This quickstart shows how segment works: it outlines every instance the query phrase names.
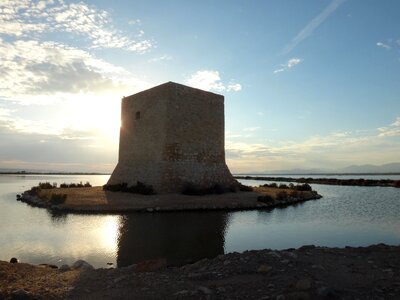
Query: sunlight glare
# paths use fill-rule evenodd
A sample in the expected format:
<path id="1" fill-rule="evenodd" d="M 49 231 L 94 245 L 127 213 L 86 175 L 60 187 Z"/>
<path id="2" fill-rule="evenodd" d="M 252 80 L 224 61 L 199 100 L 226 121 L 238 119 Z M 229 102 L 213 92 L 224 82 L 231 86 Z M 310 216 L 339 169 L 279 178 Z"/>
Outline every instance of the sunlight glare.
<path id="1" fill-rule="evenodd" d="M 119 217 L 117 216 L 109 216 L 101 223 L 103 224 L 99 224 L 99 229 L 98 231 L 100 246 L 108 252 L 115 253 L 117 252 L 117 242 L 119 231 L 118 232 L 119 224 Z"/>

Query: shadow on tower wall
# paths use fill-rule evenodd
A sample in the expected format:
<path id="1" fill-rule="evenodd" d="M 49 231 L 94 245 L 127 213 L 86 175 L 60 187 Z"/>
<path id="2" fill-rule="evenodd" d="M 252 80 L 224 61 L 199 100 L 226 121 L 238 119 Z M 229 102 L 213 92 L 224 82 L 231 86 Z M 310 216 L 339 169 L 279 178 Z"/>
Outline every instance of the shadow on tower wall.
<path id="1" fill-rule="evenodd" d="M 126 266 L 150 259 L 158 259 L 162 258 L 166 259 L 168 265 L 179 265 L 192 262 L 204 258 L 211 258 L 224 253 L 224 237 L 228 214 L 221 212 L 186 212 L 184 213 L 172 212 L 171 213 L 137 214 L 132 214 L 123 216 L 120 223 L 118 244 L 117 263 L 118 267 Z"/>

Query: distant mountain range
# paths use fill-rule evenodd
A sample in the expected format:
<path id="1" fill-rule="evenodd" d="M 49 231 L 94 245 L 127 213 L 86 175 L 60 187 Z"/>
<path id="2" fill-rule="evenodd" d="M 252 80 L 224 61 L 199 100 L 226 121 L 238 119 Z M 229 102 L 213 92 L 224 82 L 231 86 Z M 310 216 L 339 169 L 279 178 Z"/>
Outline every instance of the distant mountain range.
<path id="1" fill-rule="evenodd" d="M 299 168 L 286 170 L 268 171 L 256 172 L 250 172 L 247 174 L 309 174 L 372 174 L 379 173 L 377 174 L 388 173 L 400 173 L 400 163 L 388 163 L 390 164 L 378 165 L 367 164 L 365 165 L 352 165 L 344 168 L 336 169 L 321 169 L 317 168 L 307 169 L 303 169 Z"/>

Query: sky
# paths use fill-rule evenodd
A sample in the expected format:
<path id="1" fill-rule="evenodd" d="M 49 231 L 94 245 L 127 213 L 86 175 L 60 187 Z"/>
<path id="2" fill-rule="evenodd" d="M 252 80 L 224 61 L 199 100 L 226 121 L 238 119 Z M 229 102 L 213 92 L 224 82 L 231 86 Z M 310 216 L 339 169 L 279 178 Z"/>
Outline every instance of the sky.
<path id="1" fill-rule="evenodd" d="M 233 173 L 257 172 L 303 168 L 335 169 L 351 165 L 400 163 L 400 0 L 267 0 L 263 1 L 219 0 L 188 1 L 184 0 L 158 1 L 140 0 L 96 1 L 50 0 L 46 1 L 0 0 L 0 168 L 93 172 L 111 172 L 117 162 L 121 98 L 166 82 L 172 81 L 225 95 L 225 144 L 227 164 Z"/>

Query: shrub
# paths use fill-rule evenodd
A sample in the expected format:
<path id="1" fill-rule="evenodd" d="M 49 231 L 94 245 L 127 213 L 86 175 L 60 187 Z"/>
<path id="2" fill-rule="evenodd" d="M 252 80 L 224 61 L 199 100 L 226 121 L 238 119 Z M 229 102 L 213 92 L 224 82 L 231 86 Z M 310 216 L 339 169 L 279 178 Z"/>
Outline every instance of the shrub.
<path id="1" fill-rule="evenodd" d="M 127 183 L 123 183 L 110 185 L 106 184 L 107 185 L 103 185 L 103 190 L 107 190 L 113 192 L 119 192 L 136 193 L 146 195 L 151 195 L 156 193 L 151 185 L 146 185 L 143 183 L 138 181 L 137 184 L 132 186 L 128 187 Z"/>
<path id="2" fill-rule="evenodd" d="M 312 191 L 312 187 L 309 184 L 305 183 L 304 184 L 298 185 L 295 187 L 296 190 L 301 191 Z"/>
<path id="3" fill-rule="evenodd" d="M 271 204 L 275 201 L 274 200 L 270 195 L 264 195 L 262 196 L 258 196 L 257 201 L 262 202 L 267 204 Z"/>
<path id="4" fill-rule="evenodd" d="M 213 186 L 209 187 L 203 187 L 190 182 L 189 182 L 184 185 L 184 186 L 181 193 L 187 195 L 197 195 L 218 194 L 223 194 L 229 192 L 235 192 L 235 187 L 225 187 L 219 184 L 214 184 Z"/>
<path id="5" fill-rule="evenodd" d="M 269 187 L 276 188 L 278 187 L 276 183 L 271 183 L 270 182 Z"/>
<path id="6" fill-rule="evenodd" d="M 60 184 L 60 188 L 77 188 L 88 187 L 92 187 L 92 185 L 87 181 L 84 185 L 82 182 L 78 183 L 69 183 L 71 184 L 64 183 Z"/>
<path id="7" fill-rule="evenodd" d="M 151 185 L 145 185 L 144 183 L 137 181 L 137 183 L 136 185 L 129 188 L 128 191 L 132 193 L 136 193 L 146 195 L 151 195 L 156 193 Z"/>
<path id="8" fill-rule="evenodd" d="M 67 195 L 65 194 L 59 194 L 53 193 L 55 194 L 51 194 L 49 201 L 50 203 L 55 205 L 62 204 L 64 203 L 67 197 Z"/>
<path id="9" fill-rule="evenodd" d="M 241 184 L 239 184 L 239 190 L 242 191 L 246 191 L 250 192 L 254 190 L 253 189 L 252 187 Z"/>
<path id="10" fill-rule="evenodd" d="M 394 182 L 394 186 L 398 188 L 400 188 L 400 180 L 398 180 Z"/>
<path id="11" fill-rule="evenodd" d="M 276 195 L 276 199 L 279 200 L 286 200 L 288 197 L 288 195 L 286 191 L 279 191 Z"/>
<path id="12" fill-rule="evenodd" d="M 42 189 L 38 186 L 35 186 L 31 188 L 28 192 L 29 195 L 34 196 L 38 195 L 41 190 Z"/>
<path id="13" fill-rule="evenodd" d="M 187 195 L 197 195 L 197 196 L 201 195 L 210 194 L 211 192 L 211 190 L 206 188 L 201 187 L 192 183 L 186 183 L 183 188 L 182 193 L 182 194 Z"/>
<path id="14" fill-rule="evenodd" d="M 50 182 L 39 182 L 38 187 L 41 189 L 52 189 L 56 187 L 56 183 L 51 184 Z"/>
<path id="15" fill-rule="evenodd" d="M 279 187 L 281 189 L 288 189 L 289 187 L 285 184 L 280 184 Z"/>

